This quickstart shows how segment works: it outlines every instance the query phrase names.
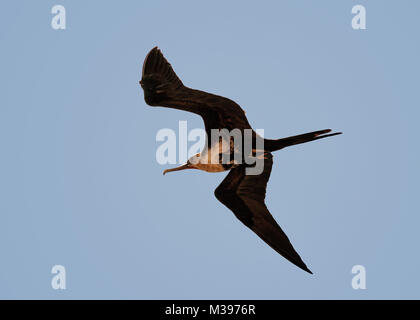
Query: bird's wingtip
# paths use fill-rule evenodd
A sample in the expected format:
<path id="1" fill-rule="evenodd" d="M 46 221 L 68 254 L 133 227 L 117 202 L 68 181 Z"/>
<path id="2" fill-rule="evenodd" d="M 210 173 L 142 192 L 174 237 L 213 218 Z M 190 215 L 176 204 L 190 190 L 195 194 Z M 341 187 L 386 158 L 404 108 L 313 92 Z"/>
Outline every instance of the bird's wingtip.
<path id="1" fill-rule="evenodd" d="M 313 272 L 306 266 L 303 267 L 302 265 L 301 269 L 309 273 L 309 274 L 313 274 Z"/>
<path id="2" fill-rule="evenodd" d="M 157 75 L 161 78 L 160 81 L 166 82 L 172 84 L 176 90 L 177 89 L 184 85 L 183 84 L 176 74 L 172 68 L 170 64 L 163 55 L 160 49 L 156 46 L 151 49 L 145 58 L 142 69 L 142 79 L 153 74 Z"/>

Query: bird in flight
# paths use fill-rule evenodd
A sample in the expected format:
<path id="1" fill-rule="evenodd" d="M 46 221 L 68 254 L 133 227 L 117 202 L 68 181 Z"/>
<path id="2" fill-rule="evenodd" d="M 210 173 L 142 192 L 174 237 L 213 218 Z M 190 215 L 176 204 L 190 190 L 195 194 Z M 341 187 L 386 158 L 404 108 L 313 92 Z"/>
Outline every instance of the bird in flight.
<path id="1" fill-rule="evenodd" d="M 197 169 L 210 172 L 230 171 L 215 191 L 216 198 L 234 213 L 237 218 L 277 252 L 285 258 L 303 270 L 312 273 L 295 250 L 287 236 L 280 227 L 270 213 L 265 203 L 266 187 L 269 180 L 273 162 L 272 152 L 294 145 L 341 134 L 341 132 L 331 133 L 330 129 L 321 130 L 280 139 L 266 139 L 258 135 L 251 127 L 241 107 L 233 101 L 224 97 L 189 88 L 183 84 L 159 49 L 155 47 L 146 56 L 142 70 L 142 77 L 140 84 L 143 89 L 145 102 L 151 106 L 159 106 L 177 109 L 194 113 L 202 117 L 207 135 L 206 143 L 203 151 L 190 158 L 184 165 L 176 168 L 165 170 L 164 173 L 188 169 Z M 243 138 L 235 140 L 231 137 L 222 136 L 217 139 L 210 139 L 213 130 L 225 130 L 230 132 L 234 130 L 244 133 L 250 130 L 251 142 L 248 154 L 237 144 L 245 142 Z M 249 161 L 237 161 L 237 157 L 224 161 L 226 153 L 231 156 L 240 154 L 246 159 L 253 157 L 262 163 L 262 168 L 258 174 L 247 174 L 252 165 Z M 259 144 L 264 148 L 258 149 Z"/>

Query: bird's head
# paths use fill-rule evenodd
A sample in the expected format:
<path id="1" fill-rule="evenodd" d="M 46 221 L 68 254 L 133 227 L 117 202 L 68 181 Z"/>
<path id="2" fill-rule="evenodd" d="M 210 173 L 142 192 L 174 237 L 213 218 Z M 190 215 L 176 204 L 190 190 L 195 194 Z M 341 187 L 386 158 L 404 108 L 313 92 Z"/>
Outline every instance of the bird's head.
<path id="1" fill-rule="evenodd" d="M 200 161 L 200 153 L 197 153 L 197 154 L 189 158 L 185 164 L 175 168 L 169 169 L 164 170 L 163 175 L 164 175 L 169 172 L 178 171 L 188 169 L 199 169 Z"/>

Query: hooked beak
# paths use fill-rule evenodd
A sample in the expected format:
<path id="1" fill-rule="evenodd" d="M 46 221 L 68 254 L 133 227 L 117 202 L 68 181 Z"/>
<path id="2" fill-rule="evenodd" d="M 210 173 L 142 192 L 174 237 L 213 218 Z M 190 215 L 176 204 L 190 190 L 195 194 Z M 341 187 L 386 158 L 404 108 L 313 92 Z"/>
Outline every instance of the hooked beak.
<path id="1" fill-rule="evenodd" d="M 164 175 L 169 172 L 178 171 L 188 169 L 193 169 L 193 167 L 189 166 L 191 165 L 187 163 L 183 165 L 175 168 L 169 169 L 167 169 L 163 171 L 163 175 Z"/>

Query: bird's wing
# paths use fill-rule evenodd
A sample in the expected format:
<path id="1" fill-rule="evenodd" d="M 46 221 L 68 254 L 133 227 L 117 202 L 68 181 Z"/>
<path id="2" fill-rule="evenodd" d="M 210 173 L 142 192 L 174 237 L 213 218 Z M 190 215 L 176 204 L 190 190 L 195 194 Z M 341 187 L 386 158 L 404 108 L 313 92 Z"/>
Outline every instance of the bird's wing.
<path id="1" fill-rule="evenodd" d="M 159 106 L 178 109 L 198 114 L 203 118 L 207 134 L 210 135 L 210 129 L 251 129 L 244 112 L 238 104 L 228 98 L 189 88 L 184 85 L 175 73 L 172 68 L 159 49 L 155 47 L 147 55 L 143 64 L 141 85 L 144 91 L 144 95 L 146 103 L 152 106 Z"/>
<path id="2" fill-rule="evenodd" d="M 216 198 L 231 210 L 239 220 L 247 226 L 276 251 L 295 265 L 308 272 L 312 273 L 305 264 L 293 247 L 288 238 L 274 219 L 265 205 L 266 186 L 269 179 L 272 168 L 272 153 L 265 152 L 264 169 L 260 175 L 246 175 L 246 165 L 244 164 L 231 170 L 215 191 Z"/>

